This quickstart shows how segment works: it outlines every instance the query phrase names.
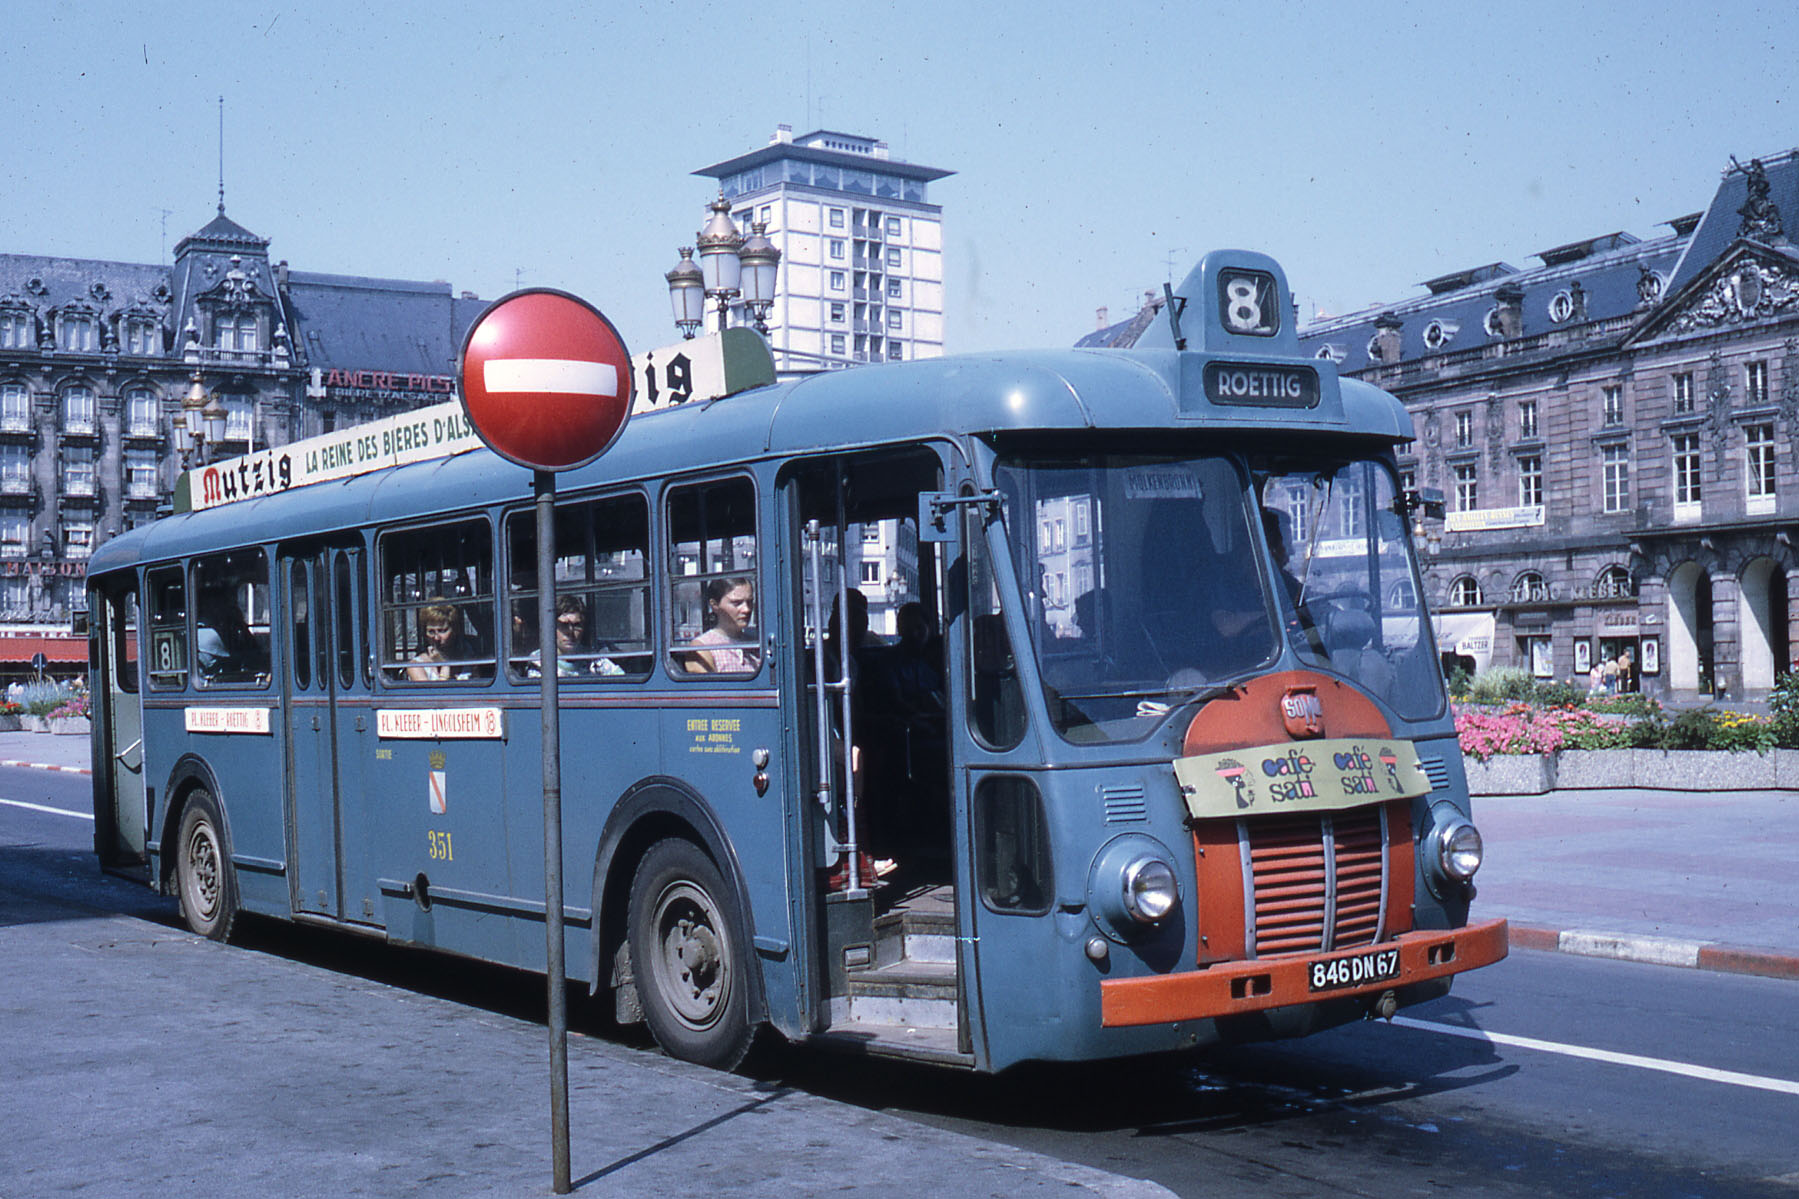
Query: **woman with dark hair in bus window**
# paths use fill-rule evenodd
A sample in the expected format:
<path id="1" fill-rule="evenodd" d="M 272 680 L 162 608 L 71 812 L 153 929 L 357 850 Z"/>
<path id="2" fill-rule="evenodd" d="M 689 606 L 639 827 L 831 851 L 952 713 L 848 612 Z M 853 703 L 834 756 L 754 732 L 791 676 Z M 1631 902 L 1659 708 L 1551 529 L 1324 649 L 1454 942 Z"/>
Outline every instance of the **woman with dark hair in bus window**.
<path id="1" fill-rule="evenodd" d="M 746 578 L 720 578 L 708 582 L 705 591 L 707 606 L 705 631 L 693 640 L 692 645 L 714 647 L 696 651 L 686 657 L 685 669 L 694 673 L 748 673 L 756 670 L 758 654 L 747 631 L 754 611 L 753 583 Z"/>

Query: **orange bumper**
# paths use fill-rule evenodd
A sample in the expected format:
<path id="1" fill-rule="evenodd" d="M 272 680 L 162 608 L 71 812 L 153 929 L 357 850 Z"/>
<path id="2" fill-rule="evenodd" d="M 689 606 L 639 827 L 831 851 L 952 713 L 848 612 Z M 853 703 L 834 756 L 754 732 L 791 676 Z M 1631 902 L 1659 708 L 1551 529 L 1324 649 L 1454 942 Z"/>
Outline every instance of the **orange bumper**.
<path id="1" fill-rule="evenodd" d="M 1384 991 L 1481 967 L 1503 959 L 1508 953 L 1508 927 L 1505 919 L 1493 919 L 1450 930 L 1413 931 L 1381 945 L 1327 954 L 1294 954 L 1273 958 L 1220 964 L 1187 973 L 1100 982 L 1103 1027 L 1139 1026 L 1209 1018 Z M 1311 963 L 1354 958 L 1373 949 L 1398 948 L 1401 957 L 1398 977 L 1317 993 L 1309 988 Z"/>

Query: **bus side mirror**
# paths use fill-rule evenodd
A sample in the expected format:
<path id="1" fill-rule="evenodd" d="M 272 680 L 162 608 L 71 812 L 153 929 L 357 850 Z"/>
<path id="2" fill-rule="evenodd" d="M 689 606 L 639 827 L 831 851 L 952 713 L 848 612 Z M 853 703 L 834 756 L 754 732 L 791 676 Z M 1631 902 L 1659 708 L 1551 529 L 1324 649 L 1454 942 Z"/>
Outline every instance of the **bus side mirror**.
<path id="1" fill-rule="evenodd" d="M 71 631 L 75 636 L 85 637 L 89 631 L 89 610 L 77 610 L 71 614 Z"/>
<path id="2" fill-rule="evenodd" d="M 1439 489 L 1427 488 L 1425 489 L 1409 489 L 1403 493 L 1399 505 L 1406 516 L 1421 512 L 1426 519 L 1444 519 L 1446 509 L 1444 493 Z"/>

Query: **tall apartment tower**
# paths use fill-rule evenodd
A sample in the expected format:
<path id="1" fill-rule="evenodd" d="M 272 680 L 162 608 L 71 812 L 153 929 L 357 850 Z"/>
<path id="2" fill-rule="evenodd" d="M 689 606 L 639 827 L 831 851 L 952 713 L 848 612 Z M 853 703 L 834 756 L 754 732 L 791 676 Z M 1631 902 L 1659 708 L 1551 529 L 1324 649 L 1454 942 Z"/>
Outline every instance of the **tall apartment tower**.
<path id="1" fill-rule="evenodd" d="M 717 180 L 737 224 L 747 238 L 755 221 L 782 253 L 776 295 L 767 323 L 777 370 L 798 373 L 847 365 L 943 355 L 942 207 L 928 202 L 928 185 L 955 172 L 894 160 L 882 140 L 821 130 L 795 138 L 789 125 L 781 125 L 766 146 L 693 172 Z M 738 310 L 732 323 L 748 323 L 747 315 Z"/>

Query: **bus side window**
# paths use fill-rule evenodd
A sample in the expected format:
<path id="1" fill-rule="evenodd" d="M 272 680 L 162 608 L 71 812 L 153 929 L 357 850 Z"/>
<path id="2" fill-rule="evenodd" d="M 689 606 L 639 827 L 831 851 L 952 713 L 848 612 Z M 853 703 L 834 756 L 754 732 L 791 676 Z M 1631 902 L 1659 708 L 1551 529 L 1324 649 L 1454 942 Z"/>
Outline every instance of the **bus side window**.
<path id="1" fill-rule="evenodd" d="M 748 676 L 759 671 L 762 656 L 756 586 L 755 494 L 751 480 L 740 478 L 672 489 L 668 498 L 671 654 L 670 670 L 678 676 L 701 674 Z"/>
<path id="2" fill-rule="evenodd" d="M 1016 746 L 1024 735 L 1025 707 L 1014 656 L 999 604 L 999 588 L 993 576 L 981 517 L 971 508 L 964 529 L 967 562 L 969 651 L 971 691 L 969 713 L 977 738 L 990 749 L 1005 750 Z"/>
<path id="3" fill-rule="evenodd" d="M 641 678 L 651 669 L 648 504 L 640 493 L 570 504 L 559 508 L 556 521 L 558 543 L 554 558 L 557 677 L 586 681 Z M 540 676 L 541 651 L 537 631 L 537 611 L 535 511 L 527 510 L 510 515 L 507 526 L 510 571 L 508 583 L 509 627 L 508 674 L 516 680 Z"/>
<path id="4" fill-rule="evenodd" d="M 187 644 L 185 586 L 180 568 L 169 568 L 148 572 L 148 645 L 150 686 L 154 689 L 183 688 L 187 681 Z"/>
<path id="5" fill-rule="evenodd" d="M 487 521 L 478 519 L 384 534 L 379 543 L 379 577 L 381 581 L 381 661 L 383 678 L 389 682 L 489 682 L 495 674 L 493 550 Z"/>
<path id="6" fill-rule="evenodd" d="M 194 655 L 201 685 L 246 684 L 266 685 L 270 678 L 270 630 L 269 587 L 266 558 L 259 548 L 212 555 L 194 560 L 193 572 L 195 602 Z"/>

